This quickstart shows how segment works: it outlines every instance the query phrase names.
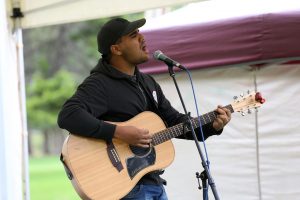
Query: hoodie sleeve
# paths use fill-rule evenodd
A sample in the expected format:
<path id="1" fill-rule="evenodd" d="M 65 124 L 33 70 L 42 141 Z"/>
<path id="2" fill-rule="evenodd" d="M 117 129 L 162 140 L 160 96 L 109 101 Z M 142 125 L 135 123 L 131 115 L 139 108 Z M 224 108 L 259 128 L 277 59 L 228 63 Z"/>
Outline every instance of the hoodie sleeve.
<path id="1" fill-rule="evenodd" d="M 107 99 L 105 94 L 105 90 L 100 81 L 93 77 L 88 77 L 77 89 L 77 90 L 73 96 L 65 102 L 58 116 L 57 122 L 59 127 L 65 129 L 71 133 L 83 136 L 107 140 L 112 140 L 116 126 L 98 119 L 102 115 L 107 111 Z"/>
<path id="2" fill-rule="evenodd" d="M 159 85 L 157 83 L 157 87 L 156 85 L 159 101 L 158 108 L 163 116 L 163 118 L 166 122 L 169 127 L 172 126 L 185 122 L 187 118 L 184 114 L 180 113 L 174 108 L 172 106 L 169 101 L 164 95 Z M 212 123 L 208 123 L 208 124 L 202 126 L 203 133 L 204 137 L 204 140 L 213 135 L 219 135 L 222 133 L 223 129 L 218 131 L 216 131 L 213 127 Z M 183 139 L 193 140 L 192 131 L 187 133 L 179 136 L 178 138 Z M 200 131 L 200 128 L 196 128 L 195 131 L 197 137 L 199 141 L 203 141 Z"/>

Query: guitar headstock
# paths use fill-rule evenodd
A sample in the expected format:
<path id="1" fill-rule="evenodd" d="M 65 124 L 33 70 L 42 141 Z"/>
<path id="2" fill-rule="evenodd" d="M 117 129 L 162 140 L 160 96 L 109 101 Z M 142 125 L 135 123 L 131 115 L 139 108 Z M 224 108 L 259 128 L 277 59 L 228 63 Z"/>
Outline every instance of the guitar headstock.
<path id="1" fill-rule="evenodd" d="M 261 93 L 257 92 L 252 92 L 248 91 L 247 95 L 241 94 L 240 97 L 235 96 L 234 98 L 234 102 L 231 105 L 233 109 L 235 112 L 239 112 L 244 116 L 246 112 L 249 114 L 250 114 L 252 109 L 256 109 L 262 105 L 265 101 L 265 100 L 261 95 Z"/>

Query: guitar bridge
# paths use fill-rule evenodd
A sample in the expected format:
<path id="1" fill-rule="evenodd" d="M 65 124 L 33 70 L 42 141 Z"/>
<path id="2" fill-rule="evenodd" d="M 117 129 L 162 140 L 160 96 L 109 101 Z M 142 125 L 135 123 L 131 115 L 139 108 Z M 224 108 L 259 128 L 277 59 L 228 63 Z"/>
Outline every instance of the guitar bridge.
<path id="1" fill-rule="evenodd" d="M 120 172 L 122 169 L 123 171 L 123 166 L 117 152 L 113 143 L 114 142 L 107 142 L 107 152 L 111 162 L 114 167 Z"/>

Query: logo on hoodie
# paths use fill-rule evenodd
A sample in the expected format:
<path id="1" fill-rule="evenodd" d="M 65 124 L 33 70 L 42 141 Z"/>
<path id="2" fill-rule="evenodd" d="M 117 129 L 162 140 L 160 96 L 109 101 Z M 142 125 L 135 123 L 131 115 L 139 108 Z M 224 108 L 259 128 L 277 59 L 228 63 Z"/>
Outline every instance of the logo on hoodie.
<path id="1" fill-rule="evenodd" d="M 156 91 L 153 91 L 152 93 L 154 100 L 158 103 L 157 95 Z"/>

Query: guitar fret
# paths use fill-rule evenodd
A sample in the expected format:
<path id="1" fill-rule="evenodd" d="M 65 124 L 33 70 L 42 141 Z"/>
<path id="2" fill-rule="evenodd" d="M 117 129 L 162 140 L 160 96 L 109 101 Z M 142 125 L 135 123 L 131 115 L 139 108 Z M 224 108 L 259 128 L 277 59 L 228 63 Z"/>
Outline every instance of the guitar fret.
<path id="1" fill-rule="evenodd" d="M 154 147 L 156 144 L 156 140 L 155 135 L 152 137 L 152 141 L 151 142 Z"/>
<path id="2" fill-rule="evenodd" d="M 169 139 L 173 138 L 174 134 L 174 128 L 171 128 L 171 131 L 169 135 Z"/>
<path id="3" fill-rule="evenodd" d="M 203 125 L 208 123 L 206 118 L 206 114 L 204 115 L 203 116 L 204 120 L 204 124 Z"/>
<path id="4" fill-rule="evenodd" d="M 198 125 L 197 120 L 197 118 L 193 118 L 195 119 L 192 119 L 192 124 L 194 129 L 197 128 L 197 123 Z"/>
<path id="5" fill-rule="evenodd" d="M 160 142 L 158 135 L 157 133 L 155 137 L 156 139 L 156 145 L 161 143 Z"/>
<path id="6" fill-rule="evenodd" d="M 207 115 L 210 122 L 212 122 L 211 118 L 210 117 L 209 112 Z"/>
<path id="7" fill-rule="evenodd" d="M 161 138 L 162 144 L 165 140 L 164 137 L 165 131 L 163 131 L 160 136 Z"/>
<path id="8" fill-rule="evenodd" d="M 163 141 L 167 141 L 169 138 L 169 136 L 172 131 L 168 131 L 170 132 L 166 132 L 164 135 L 164 139 L 166 139 Z"/>
<path id="9" fill-rule="evenodd" d="M 164 141 L 164 131 L 162 131 L 160 135 L 161 143 L 165 142 Z"/>
<path id="10" fill-rule="evenodd" d="M 172 130 L 168 135 L 168 139 L 169 139 L 173 138 L 175 133 L 175 129 L 172 128 Z"/>
<path id="11" fill-rule="evenodd" d="M 215 120 L 217 117 L 216 113 L 215 112 L 211 112 L 212 115 Z"/>
<path id="12" fill-rule="evenodd" d="M 176 127 L 177 132 L 176 137 L 181 135 L 183 132 L 183 124 L 181 123 L 182 124 L 178 124 Z"/>
<path id="13" fill-rule="evenodd" d="M 183 124 L 179 124 L 177 127 L 178 133 L 176 136 L 178 136 L 182 134 L 183 132 Z"/>
<path id="14" fill-rule="evenodd" d="M 165 140 L 165 132 L 166 131 L 162 132 L 161 137 L 163 143 Z"/>
<path id="15" fill-rule="evenodd" d="M 157 135 L 158 140 L 158 144 L 162 143 L 160 134 L 162 133 L 160 131 Z"/>
<path id="16" fill-rule="evenodd" d="M 174 128 L 172 132 L 171 138 L 169 139 L 176 137 L 176 128 Z"/>
<path id="17" fill-rule="evenodd" d="M 205 114 L 206 118 L 206 122 L 209 123 L 211 122 L 208 116 L 208 114 Z"/>
<path id="18" fill-rule="evenodd" d="M 172 134 L 173 137 L 176 137 L 176 127 L 174 127 Z"/>
<path id="19" fill-rule="evenodd" d="M 216 120 L 216 115 L 215 117 L 214 112 L 210 112 L 209 115 L 212 120 L 211 120 L 212 122 L 215 118 Z"/>
<path id="20" fill-rule="evenodd" d="M 175 137 L 174 129 L 175 130 L 174 128 L 170 129 L 173 131 L 170 132 L 170 136 L 169 134 L 170 138 L 169 139 L 173 138 L 174 137 Z"/>
<path id="21" fill-rule="evenodd" d="M 171 133 L 172 135 L 172 129 L 171 131 L 166 133 L 165 136 L 165 141 L 169 140 L 170 138 Z"/>
<path id="22" fill-rule="evenodd" d="M 170 132 L 166 132 L 164 135 L 165 141 L 169 140 L 170 135 L 172 131 L 168 131 Z"/>
<path id="23" fill-rule="evenodd" d="M 202 125 L 206 124 L 205 117 L 203 116 L 202 118 L 204 122 L 203 124 L 202 122 Z"/>

